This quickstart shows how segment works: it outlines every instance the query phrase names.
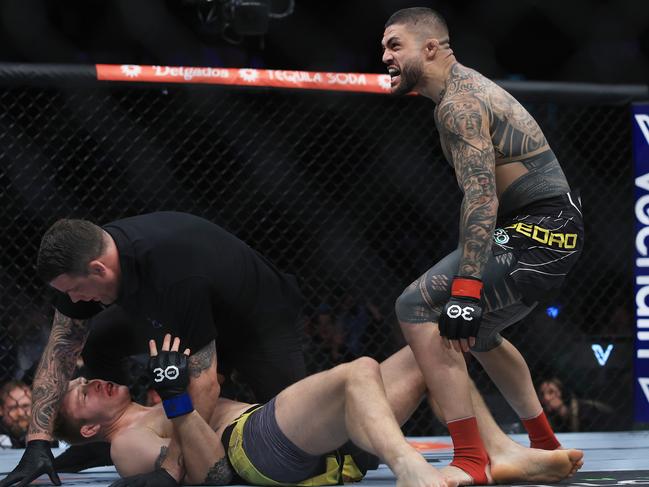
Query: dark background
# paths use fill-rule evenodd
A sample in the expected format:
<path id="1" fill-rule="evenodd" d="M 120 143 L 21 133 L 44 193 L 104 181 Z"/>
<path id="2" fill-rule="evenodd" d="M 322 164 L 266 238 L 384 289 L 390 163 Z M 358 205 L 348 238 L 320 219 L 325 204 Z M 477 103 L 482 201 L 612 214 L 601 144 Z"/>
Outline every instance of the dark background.
<path id="1" fill-rule="evenodd" d="M 611 83 L 646 83 L 649 78 L 649 2 L 641 0 L 592 1 L 587 0 L 549 1 L 527 0 L 422 1 L 377 0 L 315 1 L 296 0 L 292 16 L 271 20 L 265 37 L 247 37 L 238 45 L 226 42 L 217 31 L 217 21 L 207 25 L 198 20 L 197 7 L 182 0 L 4 0 L 0 4 L 0 61 L 27 62 L 191 65 L 329 71 L 381 72 L 380 43 L 385 21 L 396 9 L 412 6 L 430 6 L 446 17 L 450 27 L 452 46 L 459 60 L 490 77 Z M 283 10 L 289 0 L 272 0 L 271 6 L 275 11 Z"/>

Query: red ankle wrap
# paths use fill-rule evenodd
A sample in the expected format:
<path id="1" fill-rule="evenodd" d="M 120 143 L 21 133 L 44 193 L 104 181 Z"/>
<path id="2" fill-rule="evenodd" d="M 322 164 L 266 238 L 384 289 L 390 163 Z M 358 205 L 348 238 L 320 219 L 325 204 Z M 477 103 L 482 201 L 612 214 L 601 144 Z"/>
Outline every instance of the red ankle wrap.
<path id="1" fill-rule="evenodd" d="M 472 477 L 475 484 L 486 485 L 488 481 L 485 470 L 489 462 L 487 453 L 479 433 L 476 417 L 469 418 L 452 421 L 447 424 L 453 443 L 454 449 L 454 458 L 450 465 L 454 466 L 461 469 Z"/>
<path id="2" fill-rule="evenodd" d="M 521 420 L 528 433 L 531 448 L 534 448 L 548 450 L 554 450 L 560 448 L 561 445 L 554 433 L 544 412 L 542 411 L 539 415 L 533 418 Z"/>

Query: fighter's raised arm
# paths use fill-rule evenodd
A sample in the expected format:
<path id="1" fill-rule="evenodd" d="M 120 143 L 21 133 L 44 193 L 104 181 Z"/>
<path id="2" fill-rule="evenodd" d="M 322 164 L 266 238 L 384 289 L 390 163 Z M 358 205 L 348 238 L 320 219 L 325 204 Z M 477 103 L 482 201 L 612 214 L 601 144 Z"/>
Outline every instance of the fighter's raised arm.
<path id="1" fill-rule="evenodd" d="M 196 353 L 186 359 L 186 373 L 188 380 L 186 389 L 197 415 L 200 419 L 199 423 L 206 423 L 216 406 L 220 392 L 220 388 L 217 378 L 215 342 L 211 342 Z M 187 475 L 191 475 L 195 472 L 187 470 L 187 455 L 183 452 L 188 446 L 178 441 L 178 436 L 174 435 L 165 452 L 160 457 L 159 466 L 170 474 L 173 479 L 179 482 Z M 137 482 L 148 481 L 153 485 L 175 485 L 168 476 L 159 477 L 163 473 L 157 470 L 137 477 L 122 479 L 118 485 L 120 486 L 137 485 Z M 198 444 L 204 447 L 204 443 L 199 441 Z M 165 342 L 168 351 L 169 344 Z M 193 467 L 191 461 L 189 466 Z"/>
<path id="2" fill-rule="evenodd" d="M 173 426 L 174 435 L 178 440 L 182 453 L 182 459 L 185 469 L 185 481 L 190 483 L 220 485 L 228 484 L 233 479 L 233 473 L 220 438 L 204 418 L 209 417 L 210 410 L 200 414 L 190 406 L 197 406 L 194 398 L 199 396 L 191 393 L 192 383 L 195 382 L 196 362 L 207 364 L 210 360 L 205 350 L 199 353 L 205 357 L 190 356 L 190 349 L 185 349 L 184 353 L 180 354 L 180 340 L 167 335 L 164 339 L 159 353 L 155 341 L 150 341 L 150 351 L 149 372 L 153 379 L 153 386 L 163 399 L 164 408 Z M 169 376 L 163 372 L 168 366 L 177 367 L 180 373 Z M 187 392 L 191 396 L 192 400 L 187 401 Z"/>

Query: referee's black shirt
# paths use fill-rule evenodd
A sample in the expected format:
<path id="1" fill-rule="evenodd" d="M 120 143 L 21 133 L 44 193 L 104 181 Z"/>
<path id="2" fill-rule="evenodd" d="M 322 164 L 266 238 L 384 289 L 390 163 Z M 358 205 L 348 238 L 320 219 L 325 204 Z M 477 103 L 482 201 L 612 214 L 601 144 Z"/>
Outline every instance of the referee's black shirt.
<path id="1" fill-rule="evenodd" d="M 193 354 L 214 339 L 219 345 L 239 343 L 244 340 L 258 343 L 273 342 L 275 337 L 293 331 L 302 299 L 294 277 L 281 272 L 271 263 L 243 242 L 217 225 L 194 215 L 175 212 L 158 212 L 118 220 L 102 227 L 115 241 L 119 255 L 121 274 L 117 303 L 135 320 L 130 339 L 141 340 L 137 348 L 145 347 L 148 339 L 160 340 L 167 332 L 182 339 L 181 346 L 191 348 Z M 54 305 L 63 314 L 74 319 L 90 319 L 104 308 L 98 303 L 79 302 L 73 303 L 66 294 L 60 293 Z"/>

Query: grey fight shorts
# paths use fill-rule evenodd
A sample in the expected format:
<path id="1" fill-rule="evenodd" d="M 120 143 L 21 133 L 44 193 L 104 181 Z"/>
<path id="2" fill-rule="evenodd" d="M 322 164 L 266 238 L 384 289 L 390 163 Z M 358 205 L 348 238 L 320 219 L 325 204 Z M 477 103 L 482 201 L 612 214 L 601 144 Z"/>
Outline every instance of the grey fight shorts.
<path id="1" fill-rule="evenodd" d="M 323 471 L 324 455 L 311 455 L 303 451 L 287 438 L 281 430 L 276 420 L 275 413 L 275 398 L 274 398 L 252 414 L 246 422 L 243 432 L 243 448 L 251 462 L 263 475 L 280 483 L 294 484 Z"/>
<path id="2" fill-rule="evenodd" d="M 580 255 L 583 247 L 584 232 L 580 198 L 574 192 L 541 201 L 519 211 L 517 215 L 499 221 L 493 237 L 492 253 L 483 272 L 483 318 L 473 351 L 480 352 L 489 351 L 502 343 L 501 331 L 525 317 L 538 303 L 551 297 L 557 292 Z M 460 253 L 459 249 L 445 257 L 406 288 L 396 302 L 395 308 L 398 319 L 402 324 L 436 323 L 450 296 L 451 281 L 458 272 Z"/>

